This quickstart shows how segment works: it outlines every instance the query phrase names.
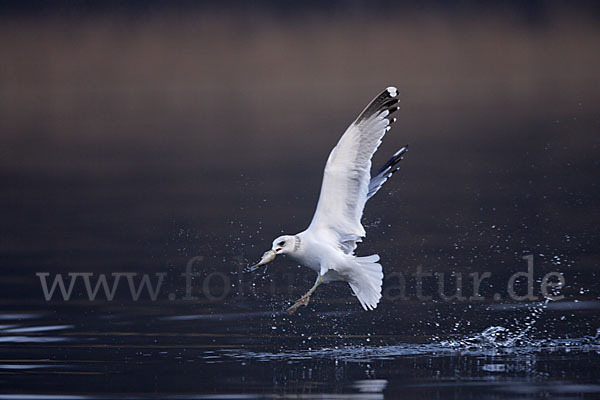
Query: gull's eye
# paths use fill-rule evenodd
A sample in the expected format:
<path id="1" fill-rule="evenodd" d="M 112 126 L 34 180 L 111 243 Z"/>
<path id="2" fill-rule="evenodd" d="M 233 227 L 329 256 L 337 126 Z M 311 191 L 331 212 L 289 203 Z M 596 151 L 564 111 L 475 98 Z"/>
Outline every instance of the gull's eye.
<path id="1" fill-rule="evenodd" d="M 277 245 L 281 247 L 283 247 L 285 245 L 285 241 L 280 241 Z"/>

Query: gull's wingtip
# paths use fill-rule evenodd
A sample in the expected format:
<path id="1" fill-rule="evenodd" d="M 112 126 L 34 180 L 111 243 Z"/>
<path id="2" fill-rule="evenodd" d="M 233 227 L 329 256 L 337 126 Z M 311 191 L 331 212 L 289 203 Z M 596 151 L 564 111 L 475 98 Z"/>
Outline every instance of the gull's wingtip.
<path id="1" fill-rule="evenodd" d="M 360 114 L 355 122 L 360 123 L 375 116 L 387 117 L 399 109 L 398 105 L 399 101 L 397 88 L 393 86 L 389 86 L 370 102 L 364 110 Z M 391 123 L 393 123 L 393 118 L 385 118 Z"/>
<path id="2" fill-rule="evenodd" d="M 403 154 L 408 151 L 408 144 L 407 144 L 401 148 L 395 153 L 393 154 L 392 158 L 394 158 L 402 154 Z"/>

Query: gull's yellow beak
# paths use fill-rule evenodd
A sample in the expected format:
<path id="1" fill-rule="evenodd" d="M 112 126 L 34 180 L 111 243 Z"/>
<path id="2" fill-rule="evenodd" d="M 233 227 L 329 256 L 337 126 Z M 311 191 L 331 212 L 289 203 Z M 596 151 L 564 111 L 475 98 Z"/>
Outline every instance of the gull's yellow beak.
<path id="1" fill-rule="evenodd" d="M 265 252 L 262 257 L 260 261 L 256 264 L 247 268 L 247 271 L 250 272 L 254 271 L 260 267 L 267 264 L 271 262 L 275 259 L 277 253 L 273 250 L 268 250 L 270 251 Z"/>

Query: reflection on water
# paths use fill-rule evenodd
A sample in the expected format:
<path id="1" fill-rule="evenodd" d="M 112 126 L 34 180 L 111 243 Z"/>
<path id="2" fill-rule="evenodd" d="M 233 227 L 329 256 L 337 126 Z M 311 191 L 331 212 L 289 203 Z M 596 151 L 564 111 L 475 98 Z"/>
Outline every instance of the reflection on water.
<path id="1" fill-rule="evenodd" d="M 403 342 L 403 337 L 384 337 L 387 344 L 371 343 L 377 339 L 369 335 L 337 338 L 337 346 L 328 335 L 307 336 L 304 328 L 286 335 L 243 335 L 235 334 L 207 335 L 197 332 L 202 321 L 215 320 L 225 332 L 232 323 L 255 327 L 271 320 L 272 315 L 259 312 L 252 314 L 184 315 L 164 315 L 148 313 L 145 319 L 132 325 L 119 323 L 128 319 L 127 315 L 99 313 L 76 324 L 55 325 L 55 316 L 26 314 L 2 316 L 8 323 L 0 335 L 2 358 L 0 362 L 0 381 L 10 381 L 12 391 L 0 395 L 0 399 L 32 399 L 77 398 L 85 399 L 136 398 L 155 398 L 150 392 L 159 392 L 161 398 L 177 399 L 264 398 L 378 398 L 420 394 L 437 397 L 467 392 L 474 396 L 519 395 L 594 396 L 600 394 L 600 373 L 596 367 L 600 362 L 600 330 L 594 335 L 567 338 L 535 337 L 519 341 L 506 339 L 517 337 L 528 326 L 490 327 L 477 334 L 444 336 L 434 339 Z M 24 336 L 12 336 L 9 331 L 19 329 Z M 346 340 L 355 340 L 357 344 L 340 344 Z"/>

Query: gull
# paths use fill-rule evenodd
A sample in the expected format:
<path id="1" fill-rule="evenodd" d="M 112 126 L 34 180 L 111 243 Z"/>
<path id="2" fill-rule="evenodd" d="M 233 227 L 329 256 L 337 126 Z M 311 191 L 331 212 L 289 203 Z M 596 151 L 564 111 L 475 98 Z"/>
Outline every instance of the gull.
<path id="1" fill-rule="evenodd" d="M 294 235 L 284 235 L 274 239 L 271 250 L 266 251 L 258 263 L 248 268 L 250 272 L 273 261 L 278 254 L 287 255 L 301 264 L 315 271 L 318 275 L 314 284 L 307 293 L 286 310 L 292 315 L 301 305 L 308 305 L 310 297 L 321 284 L 334 281 L 346 281 L 365 310 L 372 310 L 376 308 L 381 298 L 381 292 L 383 273 L 379 255 L 357 256 L 353 252 L 366 233 L 361 221 L 365 204 L 399 168 L 397 166 L 408 146 L 400 148 L 378 172 L 371 176 L 371 158 L 381 143 L 383 137 L 391 128 L 391 124 L 397 120 L 390 115 L 398 110 L 398 90 L 394 87 L 388 87 L 370 102 L 357 118 L 346 130 L 337 144 L 331 152 L 325 166 L 319 200 L 312 221 L 307 229 Z"/>

